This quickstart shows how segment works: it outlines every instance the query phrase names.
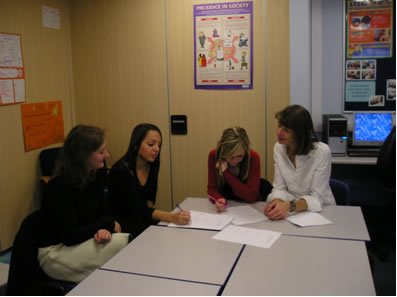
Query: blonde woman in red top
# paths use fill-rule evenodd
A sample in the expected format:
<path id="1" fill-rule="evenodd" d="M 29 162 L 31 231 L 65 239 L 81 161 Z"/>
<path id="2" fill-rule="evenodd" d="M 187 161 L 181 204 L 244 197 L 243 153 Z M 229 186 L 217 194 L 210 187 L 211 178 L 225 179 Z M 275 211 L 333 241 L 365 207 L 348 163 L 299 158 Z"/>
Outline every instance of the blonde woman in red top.
<path id="1" fill-rule="evenodd" d="M 258 201 L 264 200 L 271 191 L 272 187 L 268 181 L 260 178 L 260 158 L 258 153 L 250 149 L 250 144 L 248 136 L 244 128 L 234 126 L 225 130 L 217 145 L 216 149 L 210 151 L 208 159 L 208 182 L 207 191 L 209 198 L 215 205 L 217 211 L 225 211 L 228 199 L 248 202 L 251 203 Z"/>

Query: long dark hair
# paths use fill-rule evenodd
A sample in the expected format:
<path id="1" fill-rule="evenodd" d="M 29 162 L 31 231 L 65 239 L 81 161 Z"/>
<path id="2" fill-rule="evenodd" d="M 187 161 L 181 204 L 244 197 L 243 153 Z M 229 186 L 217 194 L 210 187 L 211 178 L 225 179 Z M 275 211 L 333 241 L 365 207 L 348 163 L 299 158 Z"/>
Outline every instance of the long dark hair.
<path id="1" fill-rule="evenodd" d="M 100 148 L 100 147 L 104 142 L 104 130 L 100 128 L 86 125 L 76 125 L 69 133 L 64 141 L 64 145 L 56 165 L 54 176 L 63 176 L 71 184 L 80 188 L 84 187 L 88 180 L 94 176 L 95 171 L 88 168 L 88 161 L 91 154 Z"/>
<path id="2" fill-rule="evenodd" d="M 123 157 L 124 164 L 129 168 L 131 173 L 136 177 L 136 162 L 140 146 L 142 142 L 145 138 L 149 131 L 153 130 L 158 132 L 162 140 L 162 135 L 160 129 L 156 126 L 152 124 L 148 123 L 143 123 L 136 126 L 133 131 L 131 137 L 129 147 L 126 154 Z M 159 170 L 160 164 L 160 155 L 161 149 L 156 159 L 153 163 L 150 163 L 150 170 L 154 172 L 157 176 Z"/>
<path id="3" fill-rule="evenodd" d="M 294 155 L 307 155 L 314 147 L 313 143 L 318 141 L 316 136 L 314 130 L 313 122 L 310 114 L 305 108 L 299 105 L 291 105 L 276 113 L 276 118 L 279 122 L 279 124 L 293 131 L 294 135 L 294 151 L 290 153 Z"/>

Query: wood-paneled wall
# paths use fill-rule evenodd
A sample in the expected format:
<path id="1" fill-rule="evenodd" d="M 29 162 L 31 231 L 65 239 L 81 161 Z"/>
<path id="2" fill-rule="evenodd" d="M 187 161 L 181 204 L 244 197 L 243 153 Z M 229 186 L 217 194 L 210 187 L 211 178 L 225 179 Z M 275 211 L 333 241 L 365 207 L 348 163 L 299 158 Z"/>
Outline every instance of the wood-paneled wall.
<path id="1" fill-rule="evenodd" d="M 218 140 L 221 136 L 224 129 L 234 126 L 240 126 L 245 128 L 250 139 L 252 149 L 258 152 L 261 157 L 262 176 L 265 176 L 265 143 L 266 139 L 265 124 L 266 119 L 265 98 L 265 14 L 264 1 L 253 1 L 253 67 L 254 77 L 252 90 L 194 90 L 194 52 L 193 5 L 214 2 L 207 0 L 195 0 L 189 1 L 167 0 L 167 18 L 168 70 L 171 114 L 186 114 L 188 119 L 188 136 L 171 136 L 172 166 L 172 182 L 174 197 L 174 203 L 179 203 L 187 197 L 207 197 L 208 154 L 211 149 L 215 148 Z M 224 0 L 216 2 L 229 2 Z"/>
<path id="2" fill-rule="evenodd" d="M 266 129 L 267 149 L 266 154 L 268 178 L 272 183 L 274 175 L 273 148 L 277 140 L 276 130 L 277 126 L 277 122 L 275 118 L 275 113 L 290 104 L 290 96 L 289 47 L 289 0 L 266 0 L 266 91 L 266 112 L 267 116 Z"/>
<path id="3" fill-rule="evenodd" d="M 112 164 L 126 153 L 133 128 L 138 124 L 143 122 L 152 123 L 158 126 L 162 132 L 162 140 L 161 165 L 159 179 L 159 186 L 156 206 L 160 209 L 171 209 L 171 188 L 169 148 L 167 83 L 166 70 L 166 49 L 164 8 L 162 0 L 141 0 L 137 1 L 125 0 L 110 1 L 106 0 L 71 1 L 71 26 L 73 66 L 76 114 L 76 123 L 84 123 L 104 127 L 106 131 L 108 147 L 111 156 L 108 165 Z"/>
<path id="4" fill-rule="evenodd" d="M 274 113 L 289 103 L 289 63 L 288 0 L 254 0 L 254 90 L 226 91 L 194 90 L 193 70 L 193 5 L 215 1 L 178 0 L 0 0 L 0 32 L 21 33 L 26 73 L 26 91 L 27 103 L 55 100 L 62 100 L 66 134 L 73 125 L 80 123 L 90 124 L 102 127 L 106 130 L 111 165 L 126 152 L 133 127 L 142 122 L 150 122 L 159 126 L 163 135 L 163 142 L 157 208 L 168 210 L 187 196 L 204 196 L 206 192 L 207 176 L 207 158 L 209 150 L 214 147 L 224 129 L 233 125 L 245 126 L 253 147 L 261 156 L 262 176 L 272 180 L 273 174 L 272 148 L 276 139 Z M 3 249 L 10 246 L 21 221 L 29 212 L 38 207 L 39 195 L 37 179 L 39 175 L 38 156 L 40 149 L 25 154 L 19 105 L 0 106 L 1 154 L 3 161 L 0 177 L 0 242 Z M 48 29 L 41 26 L 41 4 L 61 9 L 61 30 Z M 188 118 L 188 136 L 169 135 L 169 118 L 170 114 L 186 114 Z"/>
<path id="5" fill-rule="evenodd" d="M 58 100 L 62 100 L 65 134 L 69 131 L 71 124 L 71 116 L 72 112 L 71 99 L 72 92 L 71 83 L 71 62 L 70 49 L 69 6 L 67 0 L 34 1 L 30 0 L 0 0 L 0 32 L 21 34 L 23 56 L 25 71 L 26 103 L 44 102 Z M 21 115 L 21 104 L 0 106 L 0 153 L 1 159 L 0 182 L 0 249 L 5 249 L 11 246 L 15 235 L 23 218 L 39 206 L 40 200 L 40 194 L 38 180 L 40 173 L 38 158 L 40 150 L 25 152 Z M 61 30 L 42 27 L 41 9 L 43 5 L 60 9 L 61 25 Z"/>

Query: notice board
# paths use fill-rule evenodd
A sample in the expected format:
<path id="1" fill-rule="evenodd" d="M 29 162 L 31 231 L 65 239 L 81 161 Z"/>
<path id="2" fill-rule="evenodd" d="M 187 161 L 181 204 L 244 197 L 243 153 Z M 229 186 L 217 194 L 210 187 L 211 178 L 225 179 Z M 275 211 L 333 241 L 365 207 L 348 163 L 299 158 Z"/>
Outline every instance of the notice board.
<path id="1" fill-rule="evenodd" d="M 395 11 L 394 2 L 390 0 L 373 1 L 375 0 L 362 1 L 346 0 L 345 13 L 345 29 L 344 90 L 344 111 L 363 111 L 367 110 L 382 111 L 394 111 L 396 107 L 396 82 L 395 39 Z"/>

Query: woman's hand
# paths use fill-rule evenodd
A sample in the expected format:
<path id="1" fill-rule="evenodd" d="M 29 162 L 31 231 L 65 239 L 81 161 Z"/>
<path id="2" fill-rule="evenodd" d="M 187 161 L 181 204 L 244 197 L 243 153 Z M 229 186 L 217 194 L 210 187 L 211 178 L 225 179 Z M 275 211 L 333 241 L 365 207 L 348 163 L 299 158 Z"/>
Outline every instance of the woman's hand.
<path id="1" fill-rule="evenodd" d="M 218 161 L 216 164 L 216 168 L 221 170 L 222 174 L 226 169 L 227 171 L 228 165 L 227 161 Z"/>
<path id="2" fill-rule="evenodd" d="M 223 212 L 225 211 L 227 206 L 226 205 L 226 199 L 224 198 L 219 198 L 221 199 L 217 199 L 215 203 L 216 210 L 219 212 Z"/>
<path id="3" fill-rule="evenodd" d="M 116 233 L 120 233 L 121 232 L 121 228 L 120 224 L 116 221 L 114 221 L 115 224 L 114 229 L 115 234 Z"/>
<path id="4" fill-rule="evenodd" d="M 288 213 L 290 209 L 290 204 L 289 202 L 285 202 L 281 200 L 273 200 L 271 203 L 266 206 L 264 210 L 264 214 L 271 220 L 281 220 L 286 218 Z"/>
<path id="5" fill-rule="evenodd" d="M 111 234 L 108 230 L 104 229 L 99 229 L 94 236 L 94 238 L 97 244 L 105 243 L 111 240 L 112 235 Z"/>
<path id="6" fill-rule="evenodd" d="M 173 213 L 171 218 L 171 222 L 178 225 L 185 225 L 189 223 L 191 218 L 190 216 L 190 212 L 185 210 L 175 213 Z"/>

